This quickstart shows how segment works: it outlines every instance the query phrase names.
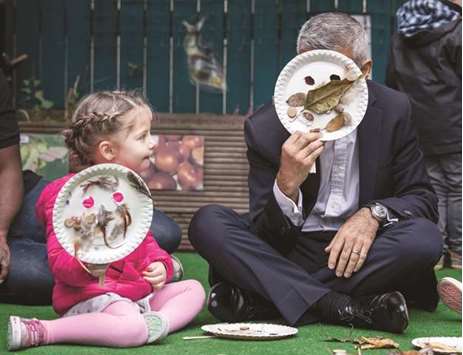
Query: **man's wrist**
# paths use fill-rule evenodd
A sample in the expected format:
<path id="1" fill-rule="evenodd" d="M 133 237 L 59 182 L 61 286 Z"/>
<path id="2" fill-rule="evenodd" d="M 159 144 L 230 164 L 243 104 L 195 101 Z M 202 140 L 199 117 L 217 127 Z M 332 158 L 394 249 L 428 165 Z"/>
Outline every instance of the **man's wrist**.
<path id="1" fill-rule="evenodd" d="M 277 177 L 276 182 L 279 190 L 286 196 L 296 203 L 297 203 L 298 199 L 299 190 L 298 186 L 287 186 L 289 185 L 284 183 Z"/>
<path id="2" fill-rule="evenodd" d="M 364 207 L 360 210 L 364 212 L 362 213 L 369 218 L 370 222 L 376 226 L 378 228 L 379 228 L 381 224 L 379 220 L 373 216 L 371 209 L 368 207 Z"/>

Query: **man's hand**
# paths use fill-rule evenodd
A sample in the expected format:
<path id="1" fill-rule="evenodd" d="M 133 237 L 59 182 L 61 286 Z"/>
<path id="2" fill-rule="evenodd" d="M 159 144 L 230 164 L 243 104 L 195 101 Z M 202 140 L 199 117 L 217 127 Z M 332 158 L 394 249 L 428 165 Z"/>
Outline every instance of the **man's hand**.
<path id="1" fill-rule="evenodd" d="M 154 289 L 159 289 L 163 287 L 166 281 L 167 276 L 167 272 L 165 267 L 163 263 L 161 262 L 153 262 L 147 267 L 145 271 L 143 271 L 144 279 L 150 282 Z"/>
<path id="2" fill-rule="evenodd" d="M 280 191 L 297 203 L 299 186 L 304 182 L 307 177 L 312 166 L 315 162 L 316 158 L 320 155 L 323 150 L 324 145 L 319 139 L 321 135 L 317 132 L 304 134 L 300 132 L 294 132 L 285 142 L 282 147 L 280 164 L 280 168 L 276 179 L 278 187 Z"/>
<path id="3" fill-rule="evenodd" d="M 377 232 L 380 223 L 371 215 L 371 211 L 367 208 L 362 208 L 347 220 L 341 227 L 325 250 L 329 254 L 328 267 L 331 269 L 336 269 L 336 276 L 350 278 L 353 272 L 357 272 L 363 265 Z"/>
<path id="4" fill-rule="evenodd" d="M 9 271 L 10 259 L 10 250 L 8 245 L 6 236 L 0 236 L 0 284 L 4 282 L 7 276 Z"/>

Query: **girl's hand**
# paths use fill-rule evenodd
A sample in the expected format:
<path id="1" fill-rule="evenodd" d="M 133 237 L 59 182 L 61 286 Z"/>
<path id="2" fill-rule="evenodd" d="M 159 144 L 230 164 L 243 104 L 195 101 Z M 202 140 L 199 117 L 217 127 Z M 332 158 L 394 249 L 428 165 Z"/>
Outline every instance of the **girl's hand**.
<path id="1" fill-rule="evenodd" d="M 152 262 L 143 272 L 144 279 L 151 283 L 154 289 L 159 289 L 163 287 L 166 281 L 167 276 L 167 272 L 165 267 L 163 263 L 161 262 Z"/>

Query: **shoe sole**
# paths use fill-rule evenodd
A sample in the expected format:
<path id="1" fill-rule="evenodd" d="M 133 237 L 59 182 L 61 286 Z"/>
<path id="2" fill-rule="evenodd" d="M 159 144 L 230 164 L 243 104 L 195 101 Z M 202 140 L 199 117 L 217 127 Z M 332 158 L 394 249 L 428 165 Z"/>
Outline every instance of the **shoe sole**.
<path id="1" fill-rule="evenodd" d="M 399 334 L 403 333 L 408 326 L 409 324 L 409 315 L 408 308 L 407 306 L 405 297 L 399 292 L 395 292 L 395 295 L 399 297 L 401 304 L 401 306 L 400 307 L 403 312 L 405 316 L 406 323 L 404 327 L 401 329 L 394 332 Z M 402 308 L 403 306 L 403 310 Z"/>
<path id="2" fill-rule="evenodd" d="M 168 333 L 168 323 L 166 319 L 156 312 L 148 312 L 143 314 L 148 330 L 148 338 L 146 342 L 147 344 L 159 341 L 166 337 Z"/>
<path id="3" fill-rule="evenodd" d="M 10 351 L 16 350 L 20 348 L 21 340 L 21 332 L 20 334 L 21 326 L 21 322 L 20 317 L 16 316 L 10 316 L 8 324 L 8 340 L 7 349 Z"/>
<path id="4" fill-rule="evenodd" d="M 403 293 L 397 292 L 404 306 L 404 310 L 407 321 L 408 324 L 409 320 L 409 317 L 408 308 L 406 304 L 406 300 L 404 296 L 401 294 Z"/>
<path id="5" fill-rule="evenodd" d="M 460 314 L 462 313 L 461 309 L 462 305 L 462 289 L 461 291 L 462 284 L 456 280 L 450 278 L 444 277 L 438 284 L 437 288 L 441 301 L 448 307 L 452 310 Z"/>

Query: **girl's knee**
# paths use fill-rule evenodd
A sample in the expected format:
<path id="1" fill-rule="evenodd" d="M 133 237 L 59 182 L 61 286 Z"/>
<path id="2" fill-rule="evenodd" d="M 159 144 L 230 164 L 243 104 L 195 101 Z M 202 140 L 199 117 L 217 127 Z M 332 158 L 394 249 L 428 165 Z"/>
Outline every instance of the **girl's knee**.
<path id="1" fill-rule="evenodd" d="M 191 296 L 192 302 L 194 299 L 195 303 L 196 303 L 202 307 L 205 301 L 206 295 L 204 288 L 200 282 L 196 280 L 191 279 L 189 280 L 184 280 L 185 284 L 186 290 Z"/>

